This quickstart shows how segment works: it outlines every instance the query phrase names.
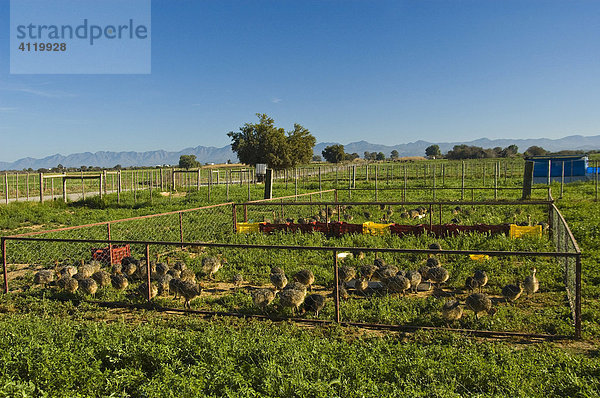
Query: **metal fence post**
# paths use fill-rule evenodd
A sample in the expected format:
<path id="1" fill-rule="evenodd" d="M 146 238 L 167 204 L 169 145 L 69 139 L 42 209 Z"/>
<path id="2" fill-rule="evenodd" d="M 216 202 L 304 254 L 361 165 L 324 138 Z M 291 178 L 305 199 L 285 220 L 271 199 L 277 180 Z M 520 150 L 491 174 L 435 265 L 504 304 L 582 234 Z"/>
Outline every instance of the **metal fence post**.
<path id="1" fill-rule="evenodd" d="M 183 214 L 180 210 L 178 213 L 179 215 L 179 219 L 180 237 L 180 242 L 182 243 L 184 242 L 183 231 Z M 182 248 L 183 250 L 183 246 L 182 244 Z"/>
<path id="2" fill-rule="evenodd" d="M 564 177 L 564 166 L 565 162 L 563 161 L 562 160 L 561 180 L 560 195 L 560 199 L 564 198 L 563 197 Z"/>
<path id="3" fill-rule="evenodd" d="M 576 284 L 575 289 L 576 287 L 575 298 L 575 338 L 580 339 L 581 337 L 581 292 L 581 255 L 579 254 L 576 258 Z"/>
<path id="4" fill-rule="evenodd" d="M 339 281 L 338 264 L 337 251 L 335 250 L 333 251 L 334 263 L 334 282 L 335 288 L 334 292 L 335 314 L 335 320 L 338 324 L 340 321 L 340 310 L 339 287 Z"/>
<path id="5" fill-rule="evenodd" d="M 497 200 L 498 190 L 498 180 L 500 169 L 499 163 L 496 162 L 495 164 L 494 173 L 494 199 Z"/>
<path id="6" fill-rule="evenodd" d="M 596 167 L 594 169 L 596 176 L 596 203 L 598 200 L 598 162 L 596 159 Z M 572 166 L 571 169 L 573 169 Z"/>
<path id="7" fill-rule="evenodd" d="M 110 222 L 107 222 L 107 237 L 109 241 L 109 250 L 110 264 L 112 268 L 113 263 L 112 248 L 112 243 L 110 243 L 111 239 L 111 227 Z"/>
<path id="8" fill-rule="evenodd" d="M 461 174 L 461 200 L 464 200 L 464 196 L 465 180 L 465 163 L 466 162 L 462 161 Z"/>
<path id="9" fill-rule="evenodd" d="M 232 218 L 233 230 L 235 234 L 237 231 L 237 212 L 236 205 L 234 202 L 232 205 Z"/>
<path id="10" fill-rule="evenodd" d="M 433 168 L 433 173 L 432 177 L 433 189 L 432 188 L 433 194 L 433 199 L 435 202 L 436 198 L 436 170 L 435 163 L 432 168 Z"/>
<path id="11" fill-rule="evenodd" d="M 406 165 L 403 166 L 404 176 L 404 183 L 402 195 L 402 201 L 406 201 L 407 182 L 407 172 Z"/>
<path id="12" fill-rule="evenodd" d="M 375 165 L 375 201 L 378 201 L 378 165 Z"/>
<path id="13" fill-rule="evenodd" d="M 8 287 L 7 266 L 7 256 L 6 243 L 6 239 L 3 237 L 2 239 L 1 237 L 2 255 L 3 266 L 4 286 L 4 293 L 8 293 L 9 292 Z"/>
<path id="14" fill-rule="evenodd" d="M 152 291 L 151 279 L 151 275 L 150 256 L 150 252 L 149 247 L 151 246 L 147 243 L 145 249 L 146 254 L 146 258 L 147 278 L 147 288 L 148 286 L 147 293 L 147 298 L 150 303 L 152 296 L 151 289 Z"/>

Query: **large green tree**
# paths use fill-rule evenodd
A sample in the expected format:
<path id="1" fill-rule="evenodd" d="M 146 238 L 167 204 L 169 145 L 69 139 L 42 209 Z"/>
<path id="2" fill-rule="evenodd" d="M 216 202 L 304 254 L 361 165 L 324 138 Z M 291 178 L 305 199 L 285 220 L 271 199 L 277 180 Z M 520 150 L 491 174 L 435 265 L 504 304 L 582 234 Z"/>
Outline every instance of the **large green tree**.
<path id="1" fill-rule="evenodd" d="M 324 148 L 322 152 L 323 157 L 327 162 L 334 163 L 339 163 L 345 159 L 345 155 L 344 146 L 340 144 L 334 144 L 336 145 L 331 145 Z"/>
<path id="2" fill-rule="evenodd" d="M 274 120 L 266 115 L 257 113 L 259 123 L 247 123 L 236 132 L 231 131 L 227 134 L 232 140 L 231 147 L 242 163 L 253 165 L 264 162 L 269 168 L 278 169 L 291 168 L 311 161 L 316 140 L 307 129 L 298 124 L 294 124 L 294 129 L 287 134 L 283 128 L 279 128 L 274 125 Z"/>
<path id="3" fill-rule="evenodd" d="M 524 155 L 529 156 L 539 156 L 548 154 L 548 150 L 547 152 L 544 148 L 537 146 L 531 146 L 524 151 Z"/>
<path id="4" fill-rule="evenodd" d="M 179 167 L 187 170 L 191 168 L 198 167 L 200 166 L 200 163 L 196 160 L 196 156 L 194 155 L 181 155 L 179 161 Z"/>
<path id="5" fill-rule="evenodd" d="M 428 146 L 425 151 L 425 154 L 429 157 L 434 159 L 437 158 L 441 157 L 441 152 L 439 147 L 437 144 L 433 144 L 433 145 Z"/>

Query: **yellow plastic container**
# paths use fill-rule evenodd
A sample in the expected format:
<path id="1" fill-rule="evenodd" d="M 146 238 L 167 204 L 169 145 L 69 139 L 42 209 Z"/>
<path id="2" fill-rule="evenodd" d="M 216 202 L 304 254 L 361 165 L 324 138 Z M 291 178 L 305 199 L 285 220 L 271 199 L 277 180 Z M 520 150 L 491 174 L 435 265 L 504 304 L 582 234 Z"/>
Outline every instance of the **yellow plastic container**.
<path id="1" fill-rule="evenodd" d="M 371 222 L 367 222 L 363 223 L 363 234 L 376 235 L 382 235 L 389 231 L 389 227 L 394 224 L 393 223 L 387 224 L 383 224 Z"/>
<path id="2" fill-rule="evenodd" d="M 531 236 L 542 237 L 542 225 L 528 226 L 519 226 L 511 223 L 510 228 L 510 238 L 519 238 L 523 236 Z"/>
<path id="3" fill-rule="evenodd" d="M 480 261 L 489 260 L 490 258 L 490 256 L 489 255 L 481 254 L 470 254 L 469 256 L 471 260 Z"/>
<path id="4" fill-rule="evenodd" d="M 258 226 L 262 223 L 237 223 L 236 226 L 236 231 L 239 233 L 247 233 L 245 234 L 252 233 L 259 233 L 260 231 L 260 227 Z"/>

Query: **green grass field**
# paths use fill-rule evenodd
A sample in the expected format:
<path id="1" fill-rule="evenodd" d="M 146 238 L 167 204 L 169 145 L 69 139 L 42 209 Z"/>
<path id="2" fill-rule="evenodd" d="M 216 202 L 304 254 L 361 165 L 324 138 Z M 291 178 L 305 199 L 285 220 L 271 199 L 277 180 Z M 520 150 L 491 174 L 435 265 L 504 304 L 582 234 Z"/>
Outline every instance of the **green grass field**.
<path id="1" fill-rule="evenodd" d="M 270 396 L 274 397 L 465 396 L 539 397 L 543 396 L 596 397 L 600 395 L 600 364 L 598 346 L 600 339 L 600 278 L 597 274 L 600 215 L 597 202 L 582 198 L 582 192 L 594 196 L 594 183 L 567 184 L 564 196 L 558 203 L 583 251 L 583 340 L 546 342 L 511 339 L 483 339 L 456 333 L 425 331 L 406 335 L 394 332 L 379 332 L 339 326 L 310 327 L 284 322 L 239 320 L 228 318 L 205 319 L 192 315 L 181 315 L 139 310 L 110 309 L 68 298 L 63 294 L 35 287 L 0 297 L 0 396 Z M 476 268 L 484 267 L 493 278 L 488 291 L 494 295 L 515 276 L 524 277 L 533 263 L 537 266 L 543 289 L 532 299 L 522 298 L 514 305 L 498 304 L 498 313 L 475 320 L 470 312 L 456 325 L 464 328 L 573 334 L 559 266 L 548 260 L 498 258 L 481 264 L 462 258 L 442 258 L 452 275 L 446 290 L 460 292 L 464 278 Z M 93 222 L 194 207 L 207 203 L 205 191 L 181 197 L 155 197 L 152 203 L 127 201 L 117 204 L 113 195 L 80 203 L 13 204 L 0 207 L 3 235 L 29 230 Z M 280 265 L 290 273 L 310 263 L 321 289 L 332 291 L 331 258 L 319 252 L 264 251 L 256 249 L 225 252 L 230 264 L 216 275 L 218 283 L 226 283 L 233 274 L 242 271 L 250 285 L 266 284 L 271 265 Z M 365 299 L 353 298 L 341 304 L 344 321 L 377 321 L 428 326 L 446 326 L 438 311 L 444 299 L 425 297 L 400 299 L 386 296 Z M 271 243 L 318 246 L 335 244 L 352 246 L 425 248 L 433 239 L 425 236 L 401 239 L 396 237 L 346 236 L 333 242 L 318 234 L 279 234 L 271 235 L 230 235 L 229 241 L 241 243 Z M 520 240 L 472 235 L 441 240 L 444 249 L 550 250 L 553 244 L 545 238 Z M 192 302 L 192 308 L 257 314 L 245 289 L 227 294 L 206 294 Z M 507 207 L 498 213 L 477 209 L 468 222 L 512 222 L 515 210 Z M 425 259 L 418 256 L 382 254 L 386 260 L 410 269 Z M 191 250 L 167 255 L 197 268 L 203 254 Z M 96 298 L 110 300 L 137 300 L 108 289 L 98 293 Z M 520 211 L 520 222 L 530 213 L 535 222 L 543 220 L 543 210 Z M 330 300 L 319 318 L 332 319 L 333 304 Z M 294 185 L 274 189 L 276 195 L 294 194 Z M 171 298 L 159 298 L 160 305 L 182 306 Z M 414 192 L 415 200 L 430 200 L 430 192 Z M 33 272 L 26 273 L 18 283 L 29 286 Z M 365 195 L 355 191 L 352 200 L 371 200 Z M 301 190 L 314 190 L 314 180 Z M 243 202 L 246 192 L 240 192 L 238 200 Z M 352 222 L 363 222 L 359 213 Z M 553 184 L 553 195 L 557 198 L 557 185 Z M 256 186 L 256 196 L 260 198 L 260 186 Z"/>

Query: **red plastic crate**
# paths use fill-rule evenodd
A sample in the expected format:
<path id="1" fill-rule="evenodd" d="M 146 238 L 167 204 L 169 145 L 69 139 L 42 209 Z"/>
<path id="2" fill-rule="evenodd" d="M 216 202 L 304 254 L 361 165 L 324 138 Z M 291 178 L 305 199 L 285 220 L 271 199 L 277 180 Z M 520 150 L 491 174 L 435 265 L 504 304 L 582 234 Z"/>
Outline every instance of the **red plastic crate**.
<path id="1" fill-rule="evenodd" d="M 330 230 L 332 235 L 338 237 L 344 234 L 348 233 L 363 234 L 363 224 L 354 224 L 343 222 L 331 222 L 330 225 Z"/>
<path id="2" fill-rule="evenodd" d="M 112 245 L 112 264 L 120 264 L 122 259 L 131 255 L 130 247 L 129 243 L 125 245 Z M 105 263 L 110 263 L 110 247 L 103 248 L 92 248 L 91 251 L 92 255 L 92 259 Z"/>

